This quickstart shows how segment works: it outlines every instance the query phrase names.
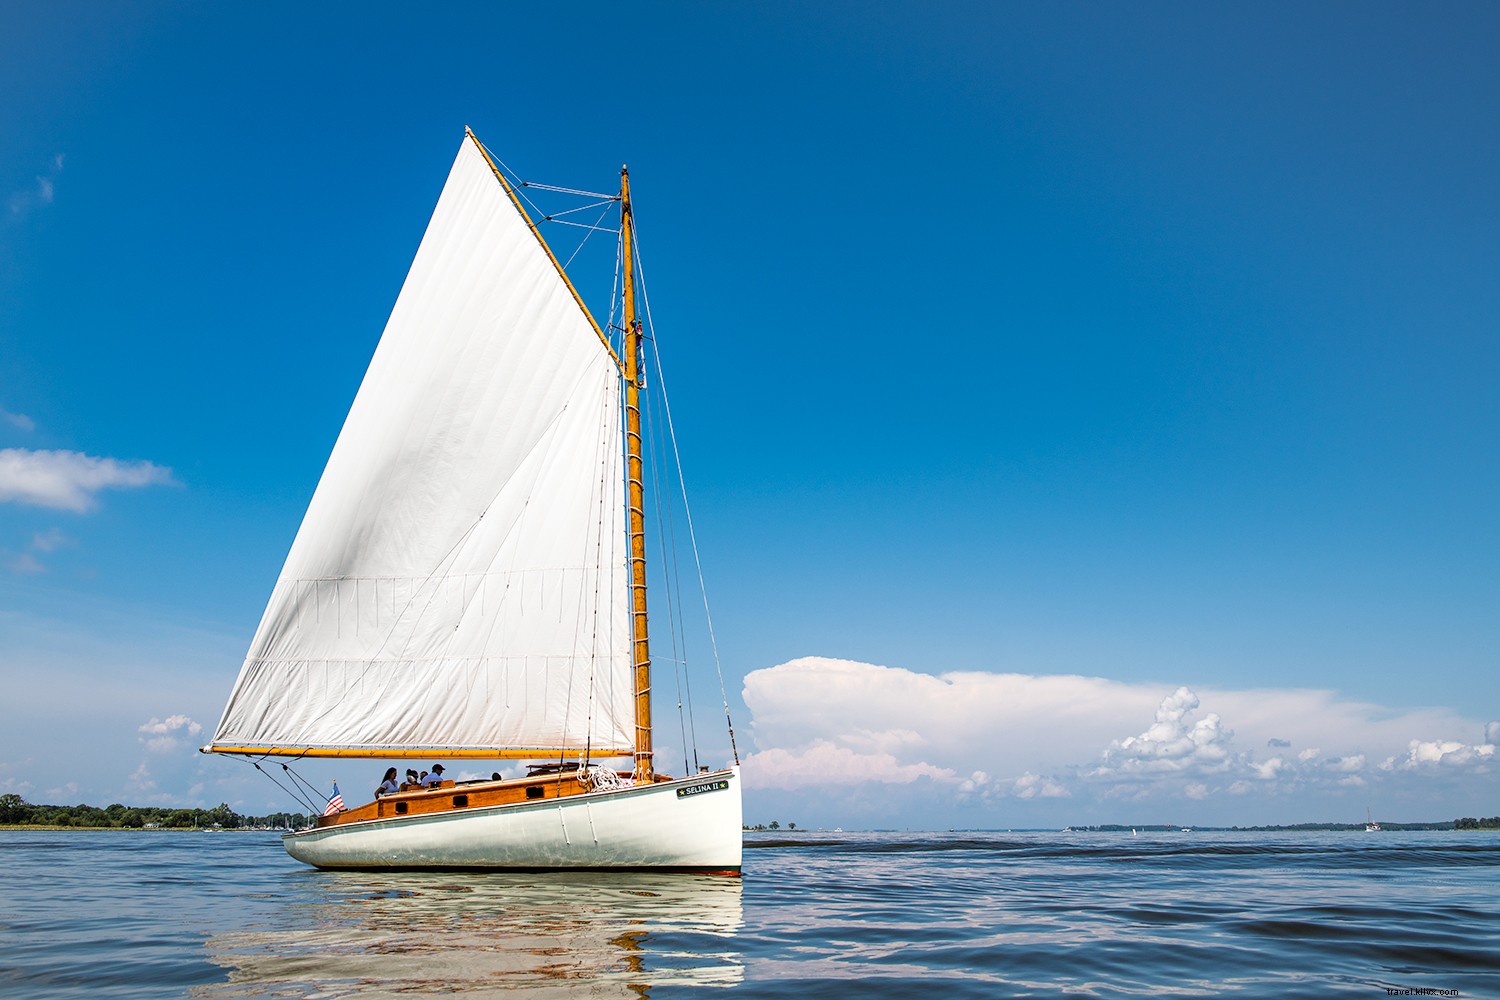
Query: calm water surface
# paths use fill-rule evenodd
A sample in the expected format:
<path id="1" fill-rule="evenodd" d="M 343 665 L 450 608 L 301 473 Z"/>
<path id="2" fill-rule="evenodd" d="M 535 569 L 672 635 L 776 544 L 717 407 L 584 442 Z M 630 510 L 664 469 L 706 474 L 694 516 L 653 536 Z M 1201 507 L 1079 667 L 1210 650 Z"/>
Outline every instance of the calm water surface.
<path id="1" fill-rule="evenodd" d="M 319 873 L 292 862 L 271 833 L 112 832 L 0 832 L 6 904 L 0 915 L 0 995 L 45 998 L 409 997 L 432 994 L 684 998 L 721 990 L 751 997 L 1253 996 L 1267 997 L 1386 996 L 1389 989 L 1441 990 L 1465 997 L 1500 997 L 1500 837 L 1493 833 L 1181 834 L 880 834 L 748 835 L 744 880 L 690 876 L 375 874 Z"/>

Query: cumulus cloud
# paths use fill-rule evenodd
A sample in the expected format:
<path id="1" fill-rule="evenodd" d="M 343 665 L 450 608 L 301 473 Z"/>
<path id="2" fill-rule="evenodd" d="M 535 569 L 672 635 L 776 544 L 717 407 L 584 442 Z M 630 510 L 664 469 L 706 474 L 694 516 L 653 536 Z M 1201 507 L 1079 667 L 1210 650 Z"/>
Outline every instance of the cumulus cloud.
<path id="1" fill-rule="evenodd" d="M 1470 745 L 1450 740 L 1420 740 L 1414 739 L 1409 742 L 1406 755 L 1388 758 L 1381 766 L 1383 770 L 1402 770 L 1465 769 L 1486 772 L 1495 759 L 1496 746 L 1492 743 Z"/>
<path id="2" fill-rule="evenodd" d="M 196 737 L 202 732 L 203 726 L 185 715 L 177 714 L 161 720 L 153 716 L 148 722 L 138 727 L 141 742 L 148 752 L 167 752 L 186 745 L 187 738 Z"/>
<path id="3" fill-rule="evenodd" d="M 819 740 L 809 747 L 794 751 L 772 748 L 752 754 L 743 761 L 743 774 L 747 787 L 786 789 L 825 786 L 832 780 L 865 783 L 908 784 L 924 777 L 950 783 L 957 778 L 952 770 L 923 763 L 902 764 L 894 756 L 884 753 L 860 753 Z"/>
<path id="4" fill-rule="evenodd" d="M 957 802 L 994 803 L 1004 799 L 1035 800 L 1090 797 L 1128 802 L 1160 797 L 1202 801 L 1219 796 L 1326 794 L 1392 779 L 1423 767 L 1468 774 L 1492 760 L 1493 743 L 1469 746 L 1425 740 L 1424 734 L 1476 731 L 1481 725 L 1444 709 L 1393 710 L 1314 689 L 1227 690 L 1119 682 L 1096 677 L 962 671 L 935 675 L 851 661 L 810 657 L 751 672 L 743 688 L 756 752 L 745 761 L 746 788 L 808 788 L 843 774 L 870 783 L 903 783 L 928 778 Z"/>
<path id="5" fill-rule="evenodd" d="M 1180 687 L 1162 701 L 1156 711 L 1154 724 L 1143 733 L 1114 742 L 1104 753 L 1103 762 L 1094 773 L 1098 776 L 1177 773 L 1220 773 L 1230 769 L 1233 763 L 1229 746 L 1234 733 L 1222 726 L 1220 716 L 1212 713 L 1190 724 L 1186 721 L 1188 714 L 1200 706 L 1198 697 L 1186 687 Z"/>
<path id="6" fill-rule="evenodd" d="M 1054 776 L 1027 772 L 1015 778 L 996 778 L 983 771 L 975 771 L 957 783 L 959 800 L 976 800 L 989 803 L 1007 796 L 1021 799 L 1048 798 L 1068 798 L 1072 793 Z"/>
<path id="7" fill-rule="evenodd" d="M 0 450 L 0 500 L 84 513 L 95 505 L 95 494 L 104 488 L 130 488 L 175 483 L 170 469 L 145 461 L 125 462 L 110 458 L 99 458 L 78 452 L 9 448 Z"/>

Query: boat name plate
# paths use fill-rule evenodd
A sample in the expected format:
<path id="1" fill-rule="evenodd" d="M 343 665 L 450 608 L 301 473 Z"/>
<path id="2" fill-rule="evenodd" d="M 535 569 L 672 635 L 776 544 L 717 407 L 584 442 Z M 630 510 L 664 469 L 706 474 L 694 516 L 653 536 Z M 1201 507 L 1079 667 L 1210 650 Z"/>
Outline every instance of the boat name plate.
<path id="1" fill-rule="evenodd" d="M 683 798 L 703 793 L 729 789 L 729 782 L 726 778 L 687 786 L 675 790 L 678 798 Z"/>

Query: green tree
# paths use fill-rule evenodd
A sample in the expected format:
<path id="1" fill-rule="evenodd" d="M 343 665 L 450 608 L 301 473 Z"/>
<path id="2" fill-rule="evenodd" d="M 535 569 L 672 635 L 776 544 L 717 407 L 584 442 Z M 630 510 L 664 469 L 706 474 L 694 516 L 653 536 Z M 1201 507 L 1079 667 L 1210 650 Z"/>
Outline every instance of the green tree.
<path id="1" fill-rule="evenodd" d="M 0 823 L 10 824 L 17 823 L 31 822 L 34 808 L 25 802 L 20 795 L 8 793 L 0 796 Z"/>

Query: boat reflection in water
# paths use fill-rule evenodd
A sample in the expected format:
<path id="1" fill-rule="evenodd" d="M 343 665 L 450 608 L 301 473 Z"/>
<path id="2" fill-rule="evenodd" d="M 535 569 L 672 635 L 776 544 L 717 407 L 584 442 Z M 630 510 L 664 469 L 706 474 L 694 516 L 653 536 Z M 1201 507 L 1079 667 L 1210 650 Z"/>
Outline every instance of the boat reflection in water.
<path id="1" fill-rule="evenodd" d="M 193 990 L 198 997 L 315 996 L 322 998 L 504 992 L 526 996 L 571 996 L 580 988 L 597 997 L 645 997 L 654 986 L 734 986 L 742 980 L 743 957 L 729 939 L 742 925 L 741 880 L 712 876 L 611 873 L 486 874 L 478 877 L 439 873 L 322 872 L 301 877 L 277 911 L 275 924 L 213 935 L 205 942 L 210 960 L 229 969 L 228 982 Z"/>

